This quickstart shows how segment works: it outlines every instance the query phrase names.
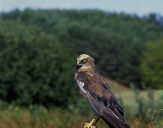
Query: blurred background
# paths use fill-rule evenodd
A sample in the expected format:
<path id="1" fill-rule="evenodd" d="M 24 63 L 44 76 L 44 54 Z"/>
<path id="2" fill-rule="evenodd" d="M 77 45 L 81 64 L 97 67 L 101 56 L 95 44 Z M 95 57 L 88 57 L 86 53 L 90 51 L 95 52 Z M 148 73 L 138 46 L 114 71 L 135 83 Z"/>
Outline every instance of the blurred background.
<path id="1" fill-rule="evenodd" d="M 84 122 L 89 121 L 96 116 L 89 105 L 81 95 L 74 79 L 75 68 L 76 62 L 76 58 L 79 54 L 84 53 L 89 54 L 95 58 L 98 71 L 102 74 L 111 86 L 120 103 L 123 107 L 126 113 L 126 117 L 130 125 L 136 128 L 159 128 L 163 127 L 163 7 L 163 0 L 139 0 L 135 1 L 127 0 L 58 0 L 6 0 L 0 0 L 0 128 L 82 128 Z M 101 128 L 107 128 L 108 126 L 101 120 L 97 127 Z"/>

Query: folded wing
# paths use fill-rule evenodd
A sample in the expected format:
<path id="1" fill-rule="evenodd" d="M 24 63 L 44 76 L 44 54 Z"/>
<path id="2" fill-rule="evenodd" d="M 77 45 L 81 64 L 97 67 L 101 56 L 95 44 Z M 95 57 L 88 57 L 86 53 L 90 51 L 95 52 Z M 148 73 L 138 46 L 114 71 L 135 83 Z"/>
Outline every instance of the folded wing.
<path id="1" fill-rule="evenodd" d="M 77 79 L 81 81 L 85 84 L 84 87 L 87 93 L 87 98 L 91 105 L 98 115 L 100 115 L 110 126 L 118 128 L 128 128 L 128 125 L 126 124 L 125 117 L 124 113 L 122 108 L 117 101 L 117 100 L 111 91 L 110 87 L 107 84 L 103 79 L 101 76 L 96 73 L 95 73 L 91 75 L 85 72 L 81 72 L 77 74 Z"/>

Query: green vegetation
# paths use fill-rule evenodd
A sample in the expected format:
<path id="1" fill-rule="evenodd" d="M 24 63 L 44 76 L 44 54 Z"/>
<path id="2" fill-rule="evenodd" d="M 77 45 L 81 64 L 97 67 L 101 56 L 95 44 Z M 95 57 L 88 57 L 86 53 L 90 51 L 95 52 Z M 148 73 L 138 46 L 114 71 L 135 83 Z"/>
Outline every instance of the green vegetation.
<path id="1" fill-rule="evenodd" d="M 107 13 L 95 10 L 85 10 L 81 11 L 71 10 L 33 10 L 27 9 L 23 11 L 17 10 L 0 14 L 0 84 L 0 127 L 7 128 L 36 127 L 45 128 L 74 128 L 81 127 L 86 120 L 90 120 L 94 116 L 89 106 L 84 99 L 79 96 L 79 91 L 74 80 L 76 57 L 81 53 L 86 53 L 91 55 L 95 58 L 98 71 L 102 72 L 108 78 L 119 82 L 126 85 L 126 87 L 112 84 L 113 89 L 123 105 L 126 112 L 129 123 L 136 127 L 142 128 L 150 126 L 151 128 L 156 127 L 162 127 L 161 121 L 163 117 L 162 113 L 163 103 L 162 105 L 163 92 L 150 90 L 148 91 L 132 91 L 128 88 L 130 84 L 135 88 L 141 88 L 145 89 L 144 85 L 147 87 L 161 89 L 163 88 L 162 80 L 163 74 L 162 69 L 163 65 L 162 50 L 163 40 L 159 38 L 163 37 L 163 30 L 159 25 L 152 21 L 141 18 L 134 15 L 133 16 L 125 14 Z M 101 122 L 99 127 L 105 128 L 105 123 Z"/>
<path id="2" fill-rule="evenodd" d="M 144 53 L 144 55 L 142 61 L 141 67 L 143 76 L 145 83 L 147 83 L 147 85 L 151 87 L 159 89 L 157 88 L 159 88 L 163 89 L 163 49 L 162 51 L 163 45 L 163 39 L 160 39 L 160 40 L 148 44 Z"/>
<path id="3" fill-rule="evenodd" d="M 143 52 L 148 41 L 154 41 L 163 36 L 163 31 L 160 26 L 150 21 L 134 16 L 111 13 L 106 13 L 99 11 L 92 10 L 79 11 L 71 10 L 67 11 L 61 10 L 33 10 L 27 9 L 23 11 L 16 10 L 8 13 L 2 13 L 0 21 L 0 68 L 1 66 L 0 75 L 0 99 L 7 102 L 21 105 L 42 104 L 45 106 L 51 106 L 66 107 L 72 104 L 79 104 L 75 102 L 78 97 L 78 92 L 74 85 L 75 85 L 74 77 L 76 58 L 79 53 L 86 53 L 95 57 L 98 70 L 108 77 L 128 85 L 132 82 L 136 87 L 141 88 L 143 84 L 147 85 L 149 82 L 149 78 L 142 79 L 140 65 Z M 146 68 L 142 71 L 146 72 Z M 160 66 L 156 69 L 159 70 Z M 145 62 L 148 59 L 144 59 Z"/>
<path id="4" fill-rule="evenodd" d="M 18 107 L 19 106 L 10 105 L 0 102 L 0 127 L 7 128 L 33 128 L 31 127 L 39 128 L 72 128 L 84 128 L 82 127 L 84 123 L 90 121 L 93 117 L 94 119 L 95 115 L 93 115 L 92 111 L 88 111 L 87 110 L 86 115 L 81 113 L 79 108 L 73 108 L 73 110 L 66 110 L 54 107 L 49 109 L 47 109 L 41 106 L 30 106 L 26 108 Z M 162 100 L 160 96 L 161 91 L 156 91 L 152 93 L 155 100 L 156 98 L 158 102 L 150 102 L 151 98 L 148 94 L 152 92 L 143 92 L 145 91 L 138 92 L 134 92 L 130 90 L 126 90 L 125 92 L 121 93 L 121 100 L 126 111 L 126 115 L 130 125 L 136 128 L 161 128 L 163 125 L 162 126 L 163 114 L 163 109 L 161 109 L 163 105 Z M 99 128 L 108 128 L 104 121 L 100 120 L 101 121 L 97 124 Z M 134 99 L 134 95 L 135 93 L 135 97 Z M 127 101 L 126 99 L 127 96 Z"/>
<path id="5" fill-rule="evenodd" d="M 13 21 L 17 22 L 26 26 L 36 26 L 40 28 L 44 32 L 51 35 L 62 45 L 68 49 L 73 49 L 73 54 L 86 53 L 90 54 L 96 58 L 96 62 L 100 71 L 110 78 L 114 79 L 126 84 L 134 83 L 136 86 L 141 87 L 142 80 L 139 66 L 144 49 L 146 43 L 150 41 L 154 41 L 163 36 L 163 31 L 160 26 L 150 21 L 140 18 L 136 16 L 131 16 L 126 14 L 106 13 L 100 11 L 92 10 L 79 11 L 73 10 L 66 11 L 62 10 L 33 10 L 27 9 L 24 11 L 20 11 L 16 10 L 9 13 L 2 14 L 3 21 Z M 73 69 L 72 66 L 69 70 Z"/>
<path id="6" fill-rule="evenodd" d="M 74 90 L 73 76 L 74 64 L 74 60 L 72 60 L 73 56 L 70 51 L 58 43 L 58 41 L 50 35 L 45 33 L 38 28 L 34 26 L 30 26 L 26 27 L 25 25 L 18 25 L 20 24 L 12 21 L 8 22 L 1 21 L 0 30 L 0 68 L 1 66 L 0 73 L 0 96 L 1 100 L 6 101 L 10 103 L 21 104 L 19 105 L 41 104 L 47 106 L 53 105 L 57 106 L 61 106 L 65 107 L 68 103 L 72 102 L 74 98 L 73 96 L 78 94 Z M 62 98 L 61 94 L 65 94 Z M 73 68 L 70 70 L 68 69 Z"/>

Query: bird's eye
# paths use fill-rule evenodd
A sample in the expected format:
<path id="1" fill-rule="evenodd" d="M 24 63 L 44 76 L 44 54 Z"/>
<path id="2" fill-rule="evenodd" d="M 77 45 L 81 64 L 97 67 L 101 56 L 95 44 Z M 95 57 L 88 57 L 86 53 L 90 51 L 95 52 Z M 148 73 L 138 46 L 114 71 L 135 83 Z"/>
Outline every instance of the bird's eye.
<path id="1" fill-rule="evenodd" d="M 87 61 L 87 59 L 83 59 L 82 62 L 82 63 L 86 63 Z"/>

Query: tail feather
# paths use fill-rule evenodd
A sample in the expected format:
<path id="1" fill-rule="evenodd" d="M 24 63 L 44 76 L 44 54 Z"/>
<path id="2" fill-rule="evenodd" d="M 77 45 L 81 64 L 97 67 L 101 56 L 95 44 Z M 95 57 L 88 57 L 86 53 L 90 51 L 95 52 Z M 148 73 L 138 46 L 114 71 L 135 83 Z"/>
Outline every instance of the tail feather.
<path id="1" fill-rule="evenodd" d="M 118 121 L 114 118 L 112 117 L 108 117 L 107 115 L 107 118 L 105 117 L 106 118 L 102 117 L 104 121 L 108 124 L 110 128 L 132 128 L 129 126 L 130 125 L 124 122 Z"/>

